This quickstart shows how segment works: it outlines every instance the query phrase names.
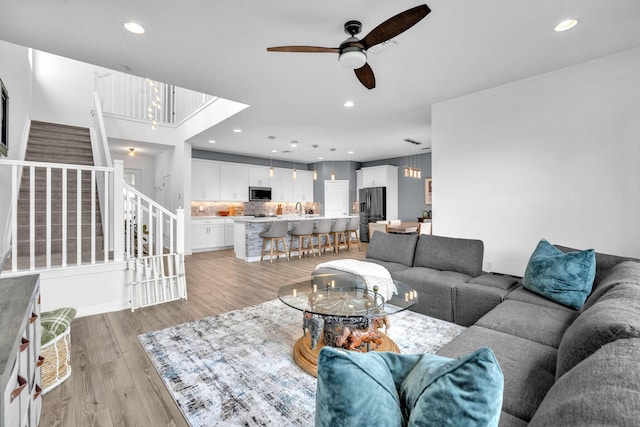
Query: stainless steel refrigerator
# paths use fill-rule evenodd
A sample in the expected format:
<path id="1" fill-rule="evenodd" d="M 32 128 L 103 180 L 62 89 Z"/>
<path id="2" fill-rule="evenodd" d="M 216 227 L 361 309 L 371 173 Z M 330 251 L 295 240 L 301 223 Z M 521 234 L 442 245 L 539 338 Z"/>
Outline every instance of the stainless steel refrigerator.
<path id="1" fill-rule="evenodd" d="M 372 187 L 372 188 L 359 189 L 359 197 L 360 235 L 360 240 L 364 242 L 369 242 L 368 231 L 368 224 L 371 222 L 386 220 L 386 187 Z"/>

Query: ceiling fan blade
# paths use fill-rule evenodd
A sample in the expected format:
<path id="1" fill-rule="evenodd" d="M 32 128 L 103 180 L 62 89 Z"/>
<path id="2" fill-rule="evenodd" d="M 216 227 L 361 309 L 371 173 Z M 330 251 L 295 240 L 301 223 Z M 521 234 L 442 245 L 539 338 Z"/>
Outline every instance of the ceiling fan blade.
<path id="1" fill-rule="evenodd" d="M 340 49 L 336 48 L 332 48 L 311 46 L 281 46 L 277 47 L 271 47 L 267 48 L 267 51 L 274 52 L 291 52 L 314 53 L 338 53 Z"/>
<path id="2" fill-rule="evenodd" d="M 379 25 L 369 32 L 361 41 L 366 50 L 375 45 L 386 41 L 395 37 L 410 28 L 425 17 L 431 10 L 426 3 L 403 12 L 390 18 Z"/>
<path id="3" fill-rule="evenodd" d="M 354 71 L 358 79 L 367 89 L 371 89 L 375 88 L 375 77 L 371 67 L 370 67 L 368 63 L 364 63 L 366 64 L 362 67 L 354 70 Z"/>

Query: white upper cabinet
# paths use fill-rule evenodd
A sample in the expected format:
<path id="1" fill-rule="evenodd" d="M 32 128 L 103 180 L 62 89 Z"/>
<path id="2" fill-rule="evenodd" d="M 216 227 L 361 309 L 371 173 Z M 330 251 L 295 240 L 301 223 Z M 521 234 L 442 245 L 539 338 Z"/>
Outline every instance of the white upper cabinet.
<path id="1" fill-rule="evenodd" d="M 362 168 L 362 188 L 375 187 L 383 187 L 387 186 L 391 183 L 393 183 L 393 177 L 396 177 L 395 181 L 397 182 L 397 166 L 385 165 L 377 166 Z"/>
<path id="2" fill-rule="evenodd" d="M 271 180 L 272 194 L 272 202 L 288 202 L 293 200 L 292 170 L 290 169 L 274 168 L 274 176 Z"/>
<path id="3" fill-rule="evenodd" d="M 306 170 L 297 170 L 297 178 L 293 180 L 293 201 L 300 202 L 311 202 L 314 200 L 313 193 L 314 188 L 313 183 L 313 172 Z"/>
<path id="4" fill-rule="evenodd" d="M 225 163 L 220 163 L 220 200 L 225 201 L 248 201 L 249 173 L 248 166 L 243 164 Z"/>
<path id="5" fill-rule="evenodd" d="M 398 167 L 391 165 L 382 165 L 380 166 L 366 167 L 361 169 L 362 182 L 358 182 L 358 188 L 379 187 L 386 187 L 386 213 L 387 219 L 398 219 Z"/>
<path id="6" fill-rule="evenodd" d="M 192 179 L 191 186 L 191 200 L 220 200 L 220 164 L 218 163 L 205 160 L 193 160 L 192 162 L 192 168 L 191 175 Z"/>
<path id="7" fill-rule="evenodd" d="M 248 166 L 249 174 L 249 186 L 260 187 L 271 187 L 271 178 L 269 175 L 269 167 L 263 166 Z"/>

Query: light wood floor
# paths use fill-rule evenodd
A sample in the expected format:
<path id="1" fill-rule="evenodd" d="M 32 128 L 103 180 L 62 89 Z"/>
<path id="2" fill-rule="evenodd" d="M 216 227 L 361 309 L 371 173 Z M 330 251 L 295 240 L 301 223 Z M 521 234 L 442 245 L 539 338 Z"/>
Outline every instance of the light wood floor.
<path id="1" fill-rule="evenodd" d="M 95 426 L 187 426 L 182 415 L 138 341 L 137 335 L 275 299 L 280 286 L 294 280 L 307 278 L 318 263 L 334 259 L 346 258 L 363 259 L 366 251 L 366 243 L 362 244 L 361 250 L 352 247 L 351 251 L 315 257 L 293 258 L 289 263 L 283 258 L 271 264 L 267 261 L 249 263 L 236 259 L 232 250 L 200 253 L 185 257 L 189 300 L 169 303 L 132 312 L 128 310 L 74 319 L 72 325 L 72 376 L 62 384 L 44 396 L 40 426 L 88 427 Z"/>

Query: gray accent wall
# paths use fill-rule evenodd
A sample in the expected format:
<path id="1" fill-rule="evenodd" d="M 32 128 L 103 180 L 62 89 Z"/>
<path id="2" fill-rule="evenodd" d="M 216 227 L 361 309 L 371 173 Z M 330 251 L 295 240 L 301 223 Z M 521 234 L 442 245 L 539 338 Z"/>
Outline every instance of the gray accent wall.
<path id="1" fill-rule="evenodd" d="M 432 172 L 431 163 L 432 157 L 431 152 L 409 157 L 402 157 L 366 162 L 362 164 L 362 167 L 366 167 L 384 165 L 393 165 L 398 166 L 398 217 L 403 221 L 416 221 L 418 217 L 422 216 L 422 210 L 431 210 L 433 206 L 425 204 L 425 179 L 432 177 Z M 418 166 L 421 170 L 421 179 L 411 178 L 404 177 L 404 167 L 408 164 L 414 166 Z"/>

